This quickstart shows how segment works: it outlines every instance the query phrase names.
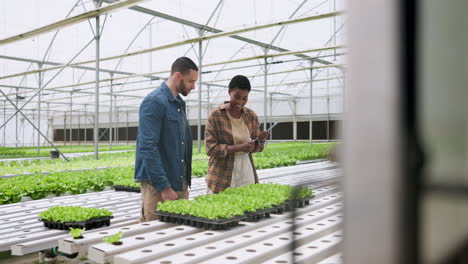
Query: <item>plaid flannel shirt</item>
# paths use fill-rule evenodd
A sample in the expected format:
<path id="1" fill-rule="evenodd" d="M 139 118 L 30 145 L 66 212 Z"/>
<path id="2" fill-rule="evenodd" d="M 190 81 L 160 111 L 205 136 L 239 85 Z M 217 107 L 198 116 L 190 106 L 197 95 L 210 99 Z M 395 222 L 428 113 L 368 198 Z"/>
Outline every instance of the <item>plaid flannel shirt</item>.
<path id="1" fill-rule="evenodd" d="M 213 110 L 210 114 L 206 123 L 205 130 L 205 142 L 207 155 L 209 156 L 209 161 L 208 172 L 206 178 L 206 182 L 211 191 L 215 193 L 221 192 L 231 184 L 235 153 L 227 154 L 227 145 L 234 145 L 234 143 L 231 124 L 225 107 L 227 102 L 225 103 Z M 256 138 L 260 133 L 258 118 L 254 111 L 251 110 L 244 106 L 241 115 L 250 132 L 251 138 Z M 249 158 L 252 164 L 255 179 L 255 183 L 258 183 L 258 178 L 251 153 L 249 153 Z M 261 144 L 253 151 L 258 152 L 263 150 L 263 145 Z"/>

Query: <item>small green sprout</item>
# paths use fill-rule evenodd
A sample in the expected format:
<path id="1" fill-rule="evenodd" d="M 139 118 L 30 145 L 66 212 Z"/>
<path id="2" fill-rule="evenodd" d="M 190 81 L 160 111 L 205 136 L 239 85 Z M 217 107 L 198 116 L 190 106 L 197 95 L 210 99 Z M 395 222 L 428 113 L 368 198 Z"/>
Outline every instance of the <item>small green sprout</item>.
<path id="1" fill-rule="evenodd" d="M 106 243 L 113 244 L 120 242 L 120 240 L 122 237 L 124 233 L 121 231 L 120 230 L 117 234 L 105 237 L 103 239 Z"/>
<path id="2" fill-rule="evenodd" d="M 81 238 L 82 236 L 82 232 L 86 230 L 86 228 L 81 229 L 79 228 L 74 228 L 70 227 L 70 231 L 69 233 L 74 239 Z"/>

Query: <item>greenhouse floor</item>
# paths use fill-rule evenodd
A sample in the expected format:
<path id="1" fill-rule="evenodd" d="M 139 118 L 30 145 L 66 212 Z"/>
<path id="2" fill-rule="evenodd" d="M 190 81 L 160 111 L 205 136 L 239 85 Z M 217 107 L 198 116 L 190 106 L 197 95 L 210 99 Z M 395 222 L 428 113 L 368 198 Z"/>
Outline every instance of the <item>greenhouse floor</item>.
<path id="1" fill-rule="evenodd" d="M 39 258 L 36 252 L 58 246 L 60 251 L 68 254 L 79 253 L 78 258 L 70 259 L 63 256 L 59 256 L 59 263 L 246 263 L 293 263 L 293 257 L 296 263 L 341 263 L 340 249 L 342 212 L 342 201 L 341 194 L 336 184 L 341 171 L 334 163 L 325 161 L 315 163 L 271 169 L 258 170 L 260 181 L 294 185 L 298 184 L 312 187 L 315 197 L 310 204 L 291 213 L 275 214 L 255 222 L 240 222 L 239 225 L 226 230 L 209 230 L 183 225 L 170 224 L 158 221 L 139 224 L 138 219 L 140 211 L 140 193 L 108 191 L 44 199 L 0 206 L 0 253 L 0 262 L 17 263 L 28 263 Z M 37 219 L 37 213 L 55 205 L 73 205 L 106 208 L 115 213 L 110 226 L 83 232 L 84 239 L 72 240 L 66 231 L 45 229 Z M 203 178 L 194 179 L 190 194 L 191 198 L 207 193 Z M 103 237 L 119 232 L 124 231 L 123 245 L 116 246 L 102 242 Z"/>

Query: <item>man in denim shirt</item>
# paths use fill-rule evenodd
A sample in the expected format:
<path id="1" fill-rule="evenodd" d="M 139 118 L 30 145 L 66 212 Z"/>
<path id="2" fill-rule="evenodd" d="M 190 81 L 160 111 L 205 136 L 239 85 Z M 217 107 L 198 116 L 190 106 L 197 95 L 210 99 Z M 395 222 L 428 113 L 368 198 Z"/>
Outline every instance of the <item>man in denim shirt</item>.
<path id="1" fill-rule="evenodd" d="M 188 199 L 188 188 L 191 184 L 192 137 L 190 127 L 186 115 L 186 106 L 180 95 L 186 96 L 195 88 L 195 84 L 198 78 L 198 68 L 192 60 L 186 57 L 181 57 L 174 62 L 171 68 L 171 74 L 168 80 L 145 97 L 140 107 L 135 168 L 135 182 L 141 182 L 142 206 L 140 223 L 159 219 L 154 213 L 159 201 L 183 199 Z"/>

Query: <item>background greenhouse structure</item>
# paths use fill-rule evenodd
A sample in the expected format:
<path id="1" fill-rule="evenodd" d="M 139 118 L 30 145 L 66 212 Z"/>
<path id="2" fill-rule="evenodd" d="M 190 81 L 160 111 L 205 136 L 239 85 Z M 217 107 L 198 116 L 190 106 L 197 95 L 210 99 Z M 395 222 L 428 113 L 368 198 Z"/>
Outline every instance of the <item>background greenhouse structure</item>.
<path id="1" fill-rule="evenodd" d="M 267 261 L 295 261 L 292 253 L 312 243 L 322 243 L 317 252 L 305 252 L 303 262 L 333 261 L 341 264 L 340 249 L 341 196 L 336 184 L 339 171 L 337 165 L 324 159 L 337 140 L 343 109 L 345 59 L 343 2 L 335 0 L 317 1 L 162 1 L 123 0 L 119 1 L 51 1 L 45 4 L 32 0 L 25 2 L 3 1 L 0 5 L 2 24 L 0 42 L 0 82 L 1 92 L 0 139 L 3 155 L 0 184 L 0 219 L 5 222 L 0 231 L 0 262 L 63 261 L 67 263 L 129 263 L 168 262 L 197 262 L 222 263 L 226 261 L 256 263 Z M 204 128 L 209 112 L 229 99 L 227 87 L 232 76 L 245 75 L 250 79 L 252 87 L 247 106 L 257 113 L 262 128 L 269 127 L 275 122 L 281 122 L 271 132 L 266 152 L 255 158 L 261 181 L 311 187 L 317 200 L 296 211 L 275 215 L 262 212 L 260 221 L 242 222 L 231 230 L 211 230 L 156 221 L 139 224 L 140 194 L 122 191 L 107 185 L 132 185 L 135 143 L 138 129 L 139 108 L 143 98 L 169 78 L 171 62 L 184 55 L 195 61 L 200 71 L 195 90 L 183 99 L 187 102 L 187 114 L 194 138 L 193 179 L 190 198 L 205 194 L 206 186 L 203 179 L 208 162 L 204 147 Z M 61 204 L 110 209 L 114 215 L 110 226 L 86 231 L 81 244 L 67 244 L 68 232 L 49 229 L 37 220 L 37 214 L 52 206 Z M 100 254 L 103 234 L 111 234 L 124 230 L 123 247 Z M 268 239 L 279 239 L 283 242 L 249 257 L 234 251 L 260 243 L 269 245 Z M 224 236 L 233 246 L 208 252 L 177 254 L 188 250 L 197 250 L 215 243 Z M 304 238 L 296 240 L 287 226 L 291 218 L 295 227 L 305 229 Z M 158 245 L 177 245 L 172 250 L 148 249 Z M 243 241 L 249 233 L 266 232 Z M 293 214 L 306 221 L 296 225 Z M 315 232 L 310 225 L 326 225 Z M 62 159 L 50 159 L 55 153 L 59 151 Z M 320 211 L 328 205 L 330 212 Z M 329 244 L 320 242 L 325 236 Z M 317 216 L 309 213 L 320 210 Z M 152 252 L 149 257 L 141 252 Z M 295 173 L 298 179 L 289 179 Z"/>
<path id="2" fill-rule="evenodd" d="M 467 61 L 466 1 L 334 0 L 208 0 L 204 1 L 170 0 L 2 0 L 0 7 L 0 263 L 322 263 L 406 263 L 468 263 L 468 182 L 466 162 L 468 158 Z M 141 211 L 140 185 L 133 180 L 140 104 L 144 97 L 167 80 L 172 62 L 180 56 L 190 57 L 200 68 L 197 87 L 184 99 L 193 136 L 192 181 L 188 203 L 206 198 L 208 157 L 204 145 L 204 126 L 210 111 L 229 99 L 227 85 L 232 77 L 240 74 L 248 77 L 252 85 L 247 106 L 257 112 L 262 130 L 277 122 L 262 152 L 252 154 L 260 183 L 252 188 L 274 186 L 291 190 L 289 201 L 253 211 L 244 210 L 228 224 L 178 214 L 166 216 L 162 221 L 138 222 Z M 45 227 L 37 215 L 52 207 L 66 205 L 106 209 L 114 216 L 83 232 L 83 239 L 74 239 L 68 231 Z M 104 238 L 121 232 L 122 246 L 106 243 Z M 256 193 L 240 200 L 258 200 L 267 196 Z M 227 202 L 219 212 L 239 203 Z M 313 195 L 300 198 L 308 189 L 312 189 Z M 242 192 L 241 187 L 231 190 Z"/>
<path id="3" fill-rule="evenodd" d="M 186 98 L 188 115 L 195 137 L 203 139 L 204 124 L 209 111 L 228 99 L 227 84 L 234 75 L 242 74 L 250 78 L 253 89 L 249 97 L 249 107 L 258 113 L 261 122 L 283 121 L 272 133 L 273 139 L 306 140 L 310 138 L 309 123 L 314 120 L 315 139 L 336 139 L 335 128 L 343 110 L 344 28 L 343 17 L 339 15 L 341 1 L 301 1 L 293 2 L 271 1 L 242 3 L 225 1 L 198 3 L 144 1 L 135 6 L 129 3 L 126 9 L 103 14 L 99 22 L 84 18 L 78 23 L 68 26 L 64 23 L 56 28 L 45 26 L 57 21 L 76 16 L 96 8 L 93 1 L 59 1 L 44 6 L 31 2 L 29 10 L 18 4 L 5 1 L 2 8 L 4 17 L 3 36 L 11 36 L 34 29 L 33 25 L 44 26 L 47 32 L 29 37 L 23 36 L 2 42 L 2 90 L 8 98 L 19 105 L 26 116 L 19 114 L 8 120 L 17 110 L 3 97 L 2 144 L 11 147 L 49 145 L 33 128 L 33 124 L 52 141 L 62 144 L 92 143 L 94 126 L 99 126 L 99 142 L 111 143 L 135 141 L 138 122 L 138 109 L 143 97 L 168 77 L 171 63 L 176 57 L 189 56 L 202 68 L 197 88 Z M 96 51 L 96 23 L 99 23 L 99 55 Z M 111 1 L 103 1 L 103 7 L 108 6 Z M 99 77 L 95 74 L 99 66 Z"/>

